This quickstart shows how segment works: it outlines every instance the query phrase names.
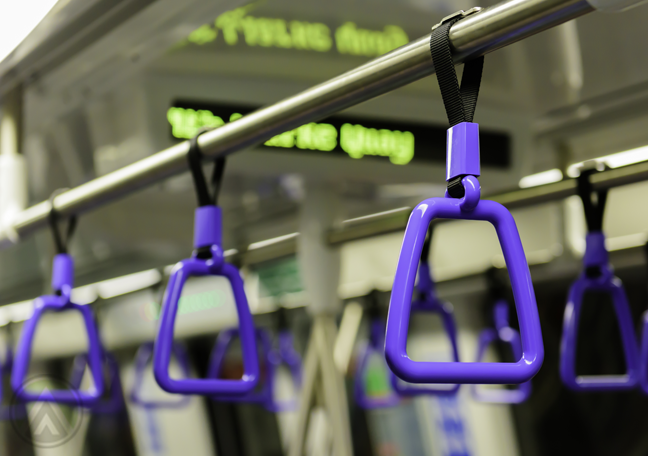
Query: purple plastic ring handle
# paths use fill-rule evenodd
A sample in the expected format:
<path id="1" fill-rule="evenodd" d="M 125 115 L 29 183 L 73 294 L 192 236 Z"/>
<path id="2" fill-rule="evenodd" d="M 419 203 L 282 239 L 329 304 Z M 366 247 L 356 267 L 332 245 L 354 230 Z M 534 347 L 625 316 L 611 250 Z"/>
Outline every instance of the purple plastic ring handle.
<path id="1" fill-rule="evenodd" d="M 385 326 L 383 322 L 376 319 L 371 322 L 369 342 L 359 350 L 357 367 L 354 379 L 354 394 L 357 405 L 364 409 L 373 409 L 391 407 L 397 406 L 400 402 L 400 398 L 391 389 L 388 395 L 378 397 L 369 395 L 366 390 L 365 379 L 366 370 L 368 369 L 370 360 L 373 354 L 378 353 L 382 359 L 384 355 L 384 336 Z"/>
<path id="2" fill-rule="evenodd" d="M 443 326 L 451 345 L 453 362 L 460 362 L 457 338 L 457 329 L 454 317 L 452 306 L 447 303 L 442 301 L 437 297 L 428 262 L 423 260 L 419 267 L 417 290 L 421 295 L 421 299 L 413 302 L 411 310 L 411 314 L 421 312 L 440 314 Z M 400 381 L 396 375 L 390 371 L 391 382 L 394 389 L 400 396 L 437 395 L 451 395 L 456 394 L 460 386 L 459 384 L 449 385 L 446 387 L 429 387 L 415 386 Z"/>
<path id="3" fill-rule="evenodd" d="M 27 416 L 27 412 L 25 404 L 17 401 L 12 401 L 11 405 L 4 405 L 0 406 L 0 421 L 22 419 Z M 12 344 L 8 341 L 6 348 L 5 357 L 3 361 L 0 365 L 0 385 L 4 375 L 10 375 L 13 367 L 13 351 Z M 0 388 L 0 404 L 2 403 L 3 397 L 3 392 L 4 388 Z"/>
<path id="4" fill-rule="evenodd" d="M 522 354 L 522 347 L 519 332 L 509 326 L 508 313 L 509 315 L 508 303 L 503 300 L 496 302 L 494 309 L 495 329 L 489 328 L 481 332 L 478 342 L 478 348 L 475 362 L 482 362 L 487 346 L 496 341 L 501 341 L 509 346 L 515 359 L 521 358 Z M 507 404 L 518 404 L 526 401 L 531 394 L 532 388 L 531 382 L 527 381 L 520 384 L 518 388 L 514 390 L 488 390 L 476 387 L 478 385 L 471 385 L 471 392 L 474 399 L 479 402 Z"/>
<path id="5" fill-rule="evenodd" d="M 67 254 L 59 254 L 54 257 L 52 279 L 52 288 L 60 294 L 41 296 L 34 301 L 34 310 L 32 315 L 25 323 L 17 347 L 11 381 L 12 388 L 18 400 L 25 402 L 53 402 L 76 406 L 91 407 L 100 399 L 104 391 L 104 380 L 102 363 L 103 351 L 92 312 L 89 306 L 72 303 L 70 299 L 73 281 L 73 259 Z M 36 327 L 43 313 L 49 310 L 56 312 L 75 310 L 80 312 L 85 324 L 88 341 L 87 359 L 94 386 L 85 391 L 80 391 L 76 389 L 64 390 L 53 390 L 45 392 L 33 392 L 25 389 L 25 382 L 31 357 L 31 353 Z"/>
<path id="6" fill-rule="evenodd" d="M 230 264 L 224 262 L 221 244 L 221 208 L 211 205 L 199 207 L 196 211 L 195 218 L 194 245 L 197 249 L 210 248 L 212 258 L 206 259 L 198 258 L 195 253 L 192 258 L 183 260 L 175 266 L 168 283 L 161 312 L 159 329 L 154 350 L 154 375 L 161 388 L 168 392 L 183 394 L 215 395 L 226 394 L 246 394 L 257 386 L 259 374 L 259 364 L 255 339 L 254 325 L 244 290 L 243 281 L 237 268 Z M 231 285 L 238 315 L 243 356 L 244 374 L 241 380 L 229 380 L 213 378 L 199 379 L 188 378 L 175 380 L 171 378 L 168 371 L 173 341 L 174 328 L 179 302 L 185 282 L 191 276 L 209 276 L 222 276 L 228 279 Z"/>
<path id="7" fill-rule="evenodd" d="M 174 401 L 145 399 L 142 395 L 142 389 L 145 371 L 147 366 L 151 361 L 154 349 L 154 345 L 151 341 L 140 346 L 136 354 L 134 370 L 134 385 L 130 395 L 130 401 L 134 404 L 146 409 L 176 409 L 183 408 L 189 404 L 190 398 L 186 396 L 181 397 Z M 181 372 L 184 377 L 189 377 L 190 371 L 188 356 L 182 345 L 174 343 L 172 347 L 172 352 L 178 363 Z"/>
<path id="8" fill-rule="evenodd" d="M 124 410 L 125 406 L 123 391 L 121 382 L 118 362 L 111 353 L 105 352 L 104 357 L 104 363 L 107 374 L 107 383 L 109 390 L 109 397 L 99 401 L 89 408 L 93 414 L 115 414 Z M 84 353 L 74 358 L 72 374 L 70 380 L 70 384 L 75 388 L 79 388 L 83 378 L 87 364 L 87 357 Z"/>
<path id="9" fill-rule="evenodd" d="M 644 393 L 648 395 L 648 310 L 642 314 L 642 328 L 641 347 L 640 370 L 640 385 L 641 389 Z"/>
<path id="10" fill-rule="evenodd" d="M 273 413 L 277 413 L 295 409 L 297 401 L 276 401 L 274 395 L 276 370 L 283 361 L 289 368 L 296 384 L 301 386 L 301 360 L 292 346 L 292 334 L 285 332 L 280 333 L 279 350 L 273 350 L 272 341 L 269 331 L 258 327 L 255 332 L 261 347 L 261 355 L 266 369 L 264 381 L 259 391 L 252 391 L 243 395 L 215 395 L 211 398 L 216 401 L 229 402 L 255 403 L 261 405 L 267 410 Z M 219 378 L 228 348 L 235 338 L 239 337 L 239 328 L 230 328 L 219 333 L 210 361 L 207 374 L 207 378 Z M 282 339 L 283 335 L 283 349 L 282 346 Z"/>
<path id="11" fill-rule="evenodd" d="M 597 277 L 588 277 L 585 269 L 570 288 L 568 299 L 564 315 L 561 345 L 560 373 L 563 383 L 569 388 L 576 391 L 620 391 L 632 389 L 638 385 L 640 376 L 639 353 L 631 313 L 624 288 L 621 281 L 613 273 L 608 262 L 608 254 L 605 248 L 605 234 L 600 231 L 594 231 L 587 234 L 584 261 L 585 268 L 597 267 L 601 274 Z M 578 376 L 575 371 L 578 325 L 583 303 L 583 298 L 586 291 L 595 291 L 603 293 L 607 293 L 611 296 L 619 327 L 627 370 L 626 375 Z"/>
<path id="12" fill-rule="evenodd" d="M 539 370 L 545 357 L 539 319 L 531 277 L 515 222 L 509 211 L 502 204 L 482 199 L 472 211 L 461 210 L 464 199 L 442 198 L 430 198 L 418 204 L 411 214 L 405 233 L 393 286 L 386 333 L 386 359 L 393 372 L 400 378 L 411 383 L 435 383 L 518 384 L 530 380 Z M 406 348 L 413 291 L 417 268 L 429 224 L 435 218 L 488 221 L 493 224 L 498 236 L 509 273 L 521 330 L 522 356 L 516 363 L 415 362 L 408 357 Z"/>

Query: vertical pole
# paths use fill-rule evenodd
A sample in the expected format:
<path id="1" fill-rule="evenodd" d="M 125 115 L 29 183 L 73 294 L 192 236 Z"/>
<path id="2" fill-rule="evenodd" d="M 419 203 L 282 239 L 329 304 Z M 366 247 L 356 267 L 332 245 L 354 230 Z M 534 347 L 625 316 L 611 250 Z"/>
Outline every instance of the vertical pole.
<path id="1" fill-rule="evenodd" d="M 332 189 L 321 183 L 311 183 L 307 188 L 300 215 L 300 235 L 298 243 L 298 256 L 300 263 L 300 269 L 310 301 L 309 309 L 313 317 L 313 324 L 304 366 L 304 383 L 301 396 L 298 427 L 295 432 L 290 450 L 290 456 L 302 456 L 311 412 L 317 402 L 316 398 L 321 397 L 332 434 L 333 455 L 338 456 L 352 456 L 350 425 L 344 377 L 335 364 L 333 354 L 337 331 L 335 317 L 341 308 L 338 293 L 340 266 L 340 252 L 326 244 L 326 231 L 333 226 L 339 213 L 339 198 Z"/>
<path id="2" fill-rule="evenodd" d="M 0 230 L 4 231 L 13 243 L 18 241 L 18 236 L 13 230 L 9 229 L 13 224 L 13 218 L 27 206 L 27 188 L 26 169 L 24 158 L 20 152 L 22 145 L 22 86 L 17 86 L 16 88 L 4 95 L 0 103 Z"/>
<path id="3" fill-rule="evenodd" d="M 332 248 L 326 242 L 327 230 L 334 225 L 339 214 L 339 198 L 331 188 L 322 183 L 307 184 L 305 199 L 301 205 L 300 222 L 300 235 L 298 243 L 298 257 L 300 264 L 300 269 L 310 301 L 309 310 L 314 316 L 323 314 L 336 315 L 340 310 L 340 301 L 338 297 L 338 291 L 340 268 L 340 251 Z"/>
<path id="4" fill-rule="evenodd" d="M 1 116 L 0 121 L 0 154 L 5 155 L 14 155 L 19 153 L 21 148 L 22 114 L 22 87 L 18 86 L 10 92 L 6 93 L 0 103 Z"/>

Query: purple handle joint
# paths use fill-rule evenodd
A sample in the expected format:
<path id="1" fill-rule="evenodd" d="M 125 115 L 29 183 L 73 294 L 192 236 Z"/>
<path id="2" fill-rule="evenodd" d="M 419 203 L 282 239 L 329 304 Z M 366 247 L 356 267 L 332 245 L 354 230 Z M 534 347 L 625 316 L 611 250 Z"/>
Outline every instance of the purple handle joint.
<path id="1" fill-rule="evenodd" d="M 86 305 L 80 305 L 70 301 L 73 285 L 74 265 L 72 257 L 64 252 L 54 256 L 52 279 L 52 288 L 55 294 L 38 297 L 34 302 L 34 310 L 32 316 L 25 322 L 17 348 L 11 380 L 11 386 L 18 400 L 26 402 L 55 402 L 69 405 L 89 408 L 96 404 L 103 394 L 104 390 L 103 359 L 103 351 L 91 309 Z M 33 391 L 27 388 L 26 383 L 35 331 L 40 318 L 47 311 L 60 312 L 69 310 L 75 310 L 81 313 L 86 329 L 88 340 L 87 363 L 92 377 L 93 385 L 87 391 L 81 391 L 75 388 L 54 390 Z"/>
<path id="2" fill-rule="evenodd" d="M 605 235 L 601 230 L 587 233 L 584 260 L 584 268 L 577 280 L 571 286 L 564 315 L 561 345 L 560 373 L 563 383 L 569 388 L 576 391 L 617 391 L 633 389 L 639 384 L 639 352 L 631 312 L 623 285 L 619 278 L 615 277 L 608 260 L 608 253 L 605 247 Z M 607 293 L 611 296 L 619 327 L 627 371 L 625 375 L 580 376 L 576 374 L 576 353 L 579 318 L 582 310 L 584 294 L 589 291 Z"/>
<path id="3" fill-rule="evenodd" d="M 266 329 L 257 328 L 255 332 L 258 341 L 261 347 L 261 358 L 264 362 L 265 372 L 264 380 L 259 389 L 241 396 L 227 395 L 215 395 L 211 398 L 216 401 L 254 403 L 262 406 L 267 410 L 273 413 L 277 413 L 294 410 L 297 404 L 295 400 L 281 401 L 276 400 L 274 395 L 277 370 L 284 361 L 289 368 L 296 385 L 301 387 L 301 360 L 292 358 L 295 354 L 291 344 L 291 350 L 288 361 L 282 354 L 286 347 L 274 350 L 271 335 Z M 220 332 L 213 351 L 207 374 L 207 378 L 220 378 L 227 351 L 234 339 L 239 337 L 239 328 L 230 328 Z M 287 344 L 285 334 L 283 344 Z"/>
<path id="4" fill-rule="evenodd" d="M 440 315 L 446 333 L 450 342 L 452 350 L 452 357 L 454 362 L 460 362 L 457 338 L 457 329 L 452 306 L 448 303 L 440 300 L 437 295 L 428 262 L 424 258 L 419 267 L 417 289 L 419 298 L 412 303 L 411 313 L 432 313 Z M 460 386 L 459 384 L 432 387 L 408 384 L 400 381 L 395 374 L 391 372 L 391 382 L 393 387 L 398 394 L 402 396 L 433 395 L 451 395 L 456 394 Z"/>
<path id="5" fill-rule="evenodd" d="M 495 329 L 491 328 L 483 330 L 479 337 L 477 354 L 475 362 L 482 362 L 488 346 L 495 341 L 499 341 L 509 346 L 515 359 L 520 359 L 522 356 L 522 346 L 519 332 L 509 326 L 509 309 L 508 304 L 504 299 L 496 302 L 493 310 L 494 314 Z M 479 388 L 475 385 L 471 385 L 471 392 L 474 399 L 479 402 L 506 404 L 518 404 L 526 401 L 531 394 L 532 387 L 531 380 L 520 384 L 518 389 L 512 390 L 501 389 L 491 390 Z"/>
<path id="6" fill-rule="evenodd" d="M 480 186 L 476 176 L 479 158 L 478 147 L 477 125 L 464 122 L 451 128 L 449 134 L 447 165 L 448 170 L 447 177 L 451 178 L 445 198 L 430 198 L 418 204 L 410 216 L 404 237 L 393 286 L 387 325 L 385 350 L 387 362 L 394 373 L 401 379 L 411 383 L 431 383 L 454 384 L 459 383 L 482 384 L 519 384 L 529 380 L 540 370 L 544 357 L 544 351 L 538 313 L 530 273 L 515 221 L 509 211 L 499 203 L 480 199 Z M 509 274 L 519 320 L 523 355 L 514 363 L 417 362 L 410 359 L 406 350 L 409 323 L 416 273 L 429 224 L 435 218 L 488 221 L 494 226 L 502 249 Z M 465 129 L 466 134 L 461 133 L 461 129 Z"/>
<path id="7" fill-rule="evenodd" d="M 225 394 L 245 395 L 257 386 L 259 374 L 259 366 L 253 321 L 247 301 L 241 276 L 237 268 L 224 261 L 222 247 L 222 214 L 220 206 L 206 205 L 197 208 L 195 214 L 194 245 L 195 249 L 191 258 L 183 260 L 175 265 L 168 283 L 161 312 L 159 328 L 155 343 L 153 363 L 154 375 L 161 388 L 170 393 L 206 395 L 210 396 Z M 244 367 L 243 377 L 239 380 L 211 378 L 199 379 L 192 378 L 176 379 L 171 378 L 168 370 L 172 348 L 175 322 L 183 287 L 190 276 L 210 276 L 222 276 L 228 279 L 231 285 L 238 315 Z"/>
<path id="8" fill-rule="evenodd" d="M 377 354 L 382 361 L 384 354 L 384 341 L 385 323 L 377 319 L 371 320 L 370 337 L 366 344 L 359 350 L 356 372 L 354 378 L 354 394 L 357 405 L 364 409 L 373 409 L 391 407 L 397 406 L 400 402 L 400 398 L 393 390 L 386 380 L 385 385 L 376 385 L 378 389 L 382 388 L 384 394 L 377 395 L 367 389 L 367 385 L 369 364 L 373 355 Z M 389 370 L 385 365 L 385 371 Z"/>

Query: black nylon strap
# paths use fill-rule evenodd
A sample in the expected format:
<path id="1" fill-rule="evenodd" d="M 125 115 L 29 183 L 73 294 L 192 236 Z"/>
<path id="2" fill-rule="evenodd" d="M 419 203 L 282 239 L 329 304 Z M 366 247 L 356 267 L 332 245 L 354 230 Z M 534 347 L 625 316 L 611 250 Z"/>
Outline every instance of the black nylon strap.
<path id="1" fill-rule="evenodd" d="M 195 136 L 190 139 L 190 147 L 187 156 L 189 166 L 193 179 L 199 206 L 216 205 L 218 201 L 225 164 L 225 158 L 216 158 L 211 181 L 214 188 L 212 196 L 210 194 L 206 180 L 202 168 L 202 155 L 198 143 L 198 137 L 210 129 L 201 129 Z"/>
<path id="2" fill-rule="evenodd" d="M 75 215 L 70 217 L 68 221 L 67 232 L 64 240 L 61 235 L 60 226 L 59 228 L 60 215 L 56 210 L 54 206 L 54 200 L 56 196 L 66 190 L 64 189 L 56 189 L 49 198 L 50 207 L 50 211 L 48 215 L 48 219 L 56 249 L 58 254 L 68 253 L 68 244 L 70 239 L 74 233 L 77 225 L 77 216 Z"/>
<path id="3" fill-rule="evenodd" d="M 607 198 L 608 190 L 600 190 L 594 193 L 590 180 L 590 176 L 597 170 L 583 170 L 577 180 L 577 188 L 578 194 L 582 201 L 584 209 L 588 230 L 589 232 L 602 230 L 605 207 Z M 596 201 L 592 200 L 595 193 L 596 195 Z"/>
<path id="4" fill-rule="evenodd" d="M 420 263 L 426 263 L 429 261 L 429 257 L 432 239 L 433 230 L 435 224 L 431 223 L 428 228 L 428 231 L 423 246 L 421 254 Z"/>
<path id="5" fill-rule="evenodd" d="M 287 309 L 280 305 L 275 312 L 276 318 L 276 325 L 278 331 L 284 331 L 289 329 L 290 327 L 287 316 Z"/>
<path id="6" fill-rule="evenodd" d="M 464 70 L 460 87 L 456 72 L 449 40 L 449 33 L 451 26 L 462 18 L 457 17 L 442 24 L 433 30 L 430 40 L 430 49 L 440 89 L 450 126 L 456 125 L 462 122 L 472 122 L 479 92 L 484 60 L 483 56 L 479 57 L 464 64 Z"/>
<path id="7" fill-rule="evenodd" d="M 365 298 L 366 302 L 366 310 L 369 320 L 373 320 L 381 318 L 380 292 L 373 288 Z"/>
<path id="8" fill-rule="evenodd" d="M 647 267 L 648 265 L 648 240 L 644 245 L 644 255 L 646 262 Z"/>
<path id="9" fill-rule="evenodd" d="M 494 303 L 495 302 L 502 299 L 507 299 L 508 289 L 508 285 L 502 278 L 500 271 L 495 267 L 490 267 L 486 272 L 486 277 L 489 300 Z"/>

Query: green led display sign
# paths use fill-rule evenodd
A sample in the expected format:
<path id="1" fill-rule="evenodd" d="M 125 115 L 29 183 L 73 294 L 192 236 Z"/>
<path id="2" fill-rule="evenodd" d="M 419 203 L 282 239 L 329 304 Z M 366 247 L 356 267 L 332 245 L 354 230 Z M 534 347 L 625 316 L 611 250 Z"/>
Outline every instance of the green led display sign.
<path id="1" fill-rule="evenodd" d="M 253 4 L 221 14 L 213 23 L 205 24 L 191 33 L 183 44 L 191 43 L 200 46 L 221 40 L 228 46 L 234 46 L 240 43 L 253 47 L 278 48 L 322 52 L 336 51 L 341 54 L 369 57 L 375 57 L 386 53 L 409 42 L 408 34 L 398 25 L 385 25 L 382 30 L 372 30 L 361 28 L 352 22 L 346 22 L 333 30 L 325 23 L 250 16 L 248 13 L 254 8 Z"/>
<path id="2" fill-rule="evenodd" d="M 446 127 L 442 125 L 429 124 L 417 122 L 385 121 L 368 118 L 345 116 L 333 116 L 320 122 L 312 122 L 274 136 L 263 144 L 265 148 L 297 152 L 308 151 L 338 155 L 345 155 L 354 159 L 361 159 L 365 157 L 382 157 L 397 165 L 406 165 L 414 161 L 445 162 Z M 188 139 L 194 136 L 201 127 L 218 127 L 234 121 L 259 107 L 250 106 L 195 102 L 179 100 L 168 109 L 167 116 L 172 136 L 177 139 Z M 510 163 L 510 139 L 507 134 L 482 129 L 480 134 L 481 160 L 484 166 L 508 167 Z"/>

